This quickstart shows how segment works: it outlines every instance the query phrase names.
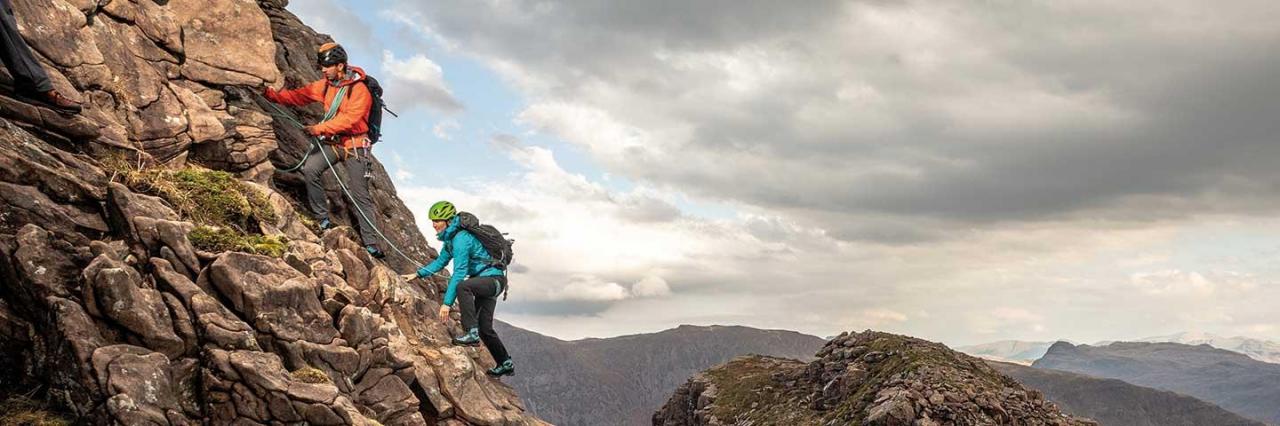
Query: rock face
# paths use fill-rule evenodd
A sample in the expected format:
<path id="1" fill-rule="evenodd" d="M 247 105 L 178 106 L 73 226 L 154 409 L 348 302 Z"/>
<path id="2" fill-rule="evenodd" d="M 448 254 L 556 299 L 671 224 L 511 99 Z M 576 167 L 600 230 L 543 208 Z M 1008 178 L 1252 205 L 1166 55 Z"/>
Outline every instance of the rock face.
<path id="1" fill-rule="evenodd" d="M 1093 425 L 1097 423 L 1064 415 L 1037 391 L 1025 389 L 1012 379 L 997 372 L 978 359 L 952 351 L 940 344 L 903 336 L 867 331 L 861 333 L 843 334 L 830 342 L 817 353 L 819 359 L 808 363 L 792 360 L 758 356 L 743 357 L 693 376 L 653 417 L 653 425 L 671 426 L 765 424 L 812 425 L 847 424 L 916 426 L 923 425 Z"/>
<path id="2" fill-rule="evenodd" d="M 316 34 L 283 9 L 284 1 L 12 0 L 22 31 L 61 92 L 86 103 L 83 115 L 67 116 L 0 96 L 0 362 L 0 399 L 23 394 L 43 400 L 71 422 L 89 424 L 539 425 L 511 388 L 483 374 L 492 362 L 482 349 L 453 347 L 447 342 L 458 326 L 433 320 L 443 280 L 405 282 L 396 276 L 435 256 L 379 164 L 371 185 L 379 225 L 412 261 L 393 255 L 382 261 L 369 257 L 346 226 L 317 235 L 303 224 L 296 207 L 302 190 L 297 176 L 275 173 L 275 165 L 296 161 L 310 142 L 266 108 L 253 85 L 315 80 L 314 49 L 328 37 Z M 193 166 L 228 172 L 262 194 L 274 213 L 256 228 L 288 241 L 281 256 L 202 251 L 190 236 L 197 224 L 164 198 L 148 195 L 123 181 L 115 162 L 172 170 Z M 352 221 L 341 192 L 329 194 L 339 224 Z M 291 112 L 314 122 L 318 109 Z M 7 73 L 0 76 L 0 85 L 11 83 Z"/>

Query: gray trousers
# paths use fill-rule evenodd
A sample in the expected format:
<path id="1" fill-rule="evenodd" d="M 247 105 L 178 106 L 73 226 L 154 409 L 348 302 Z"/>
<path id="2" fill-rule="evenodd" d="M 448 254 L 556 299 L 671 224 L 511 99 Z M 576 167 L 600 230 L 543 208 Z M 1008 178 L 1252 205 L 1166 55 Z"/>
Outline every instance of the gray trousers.
<path id="1" fill-rule="evenodd" d="M 14 78 L 14 91 L 20 93 L 26 92 L 43 93 L 54 90 L 46 72 L 41 66 L 19 32 L 10 0 L 0 0 L 0 60 Z"/>
<path id="2" fill-rule="evenodd" d="M 328 169 L 331 162 L 334 167 L 345 167 L 347 179 L 345 183 L 354 202 L 352 214 L 355 218 L 356 229 L 361 236 L 364 245 L 375 245 L 380 241 L 375 230 L 376 226 L 366 221 L 373 220 L 376 214 L 365 176 L 371 154 L 367 148 L 355 149 L 353 154 L 344 159 L 335 154 L 331 146 L 325 145 L 323 149 L 316 150 L 314 146 L 301 171 L 306 185 L 308 208 L 313 218 L 318 221 L 328 218 L 328 205 L 323 180 L 324 174 L 331 174 Z M 355 211 L 357 206 L 360 211 Z"/>

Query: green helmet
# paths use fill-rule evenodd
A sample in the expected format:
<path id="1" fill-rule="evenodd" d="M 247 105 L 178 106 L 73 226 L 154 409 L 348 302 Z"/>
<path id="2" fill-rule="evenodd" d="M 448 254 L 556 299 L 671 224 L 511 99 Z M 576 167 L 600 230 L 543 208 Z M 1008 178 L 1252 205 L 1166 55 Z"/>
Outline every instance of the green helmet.
<path id="1" fill-rule="evenodd" d="M 444 220 L 448 220 L 454 217 L 457 213 L 455 206 L 451 203 L 447 201 L 439 201 L 432 205 L 428 214 L 429 219 L 433 221 Z"/>

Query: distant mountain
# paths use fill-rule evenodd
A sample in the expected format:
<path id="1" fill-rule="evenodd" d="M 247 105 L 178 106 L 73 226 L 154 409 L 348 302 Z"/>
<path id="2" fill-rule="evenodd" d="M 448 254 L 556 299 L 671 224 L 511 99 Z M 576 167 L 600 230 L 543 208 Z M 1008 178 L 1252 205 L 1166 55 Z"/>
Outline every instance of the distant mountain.
<path id="1" fill-rule="evenodd" d="M 1224 337 L 1208 333 L 1190 332 L 1184 332 L 1171 335 L 1150 337 L 1138 340 L 1144 342 L 1166 342 L 1193 345 L 1207 344 L 1213 347 L 1240 353 L 1247 355 L 1257 360 L 1273 363 L 1280 363 L 1280 343 L 1276 342 L 1245 337 Z"/>
<path id="2" fill-rule="evenodd" d="M 1063 412 L 1093 419 L 1104 425 L 1145 426 L 1193 426 L 1204 425 L 1227 426 L 1266 426 L 1261 422 L 1250 420 L 1198 399 L 1172 392 L 1134 385 L 1120 380 L 1100 378 L 1074 373 L 999 362 L 988 362 L 993 368 L 1015 379 L 1025 386 L 1043 392 L 1046 398 L 1056 404 Z"/>
<path id="3" fill-rule="evenodd" d="M 658 409 L 677 387 L 695 373 L 742 355 L 756 354 L 808 359 L 825 343 L 824 339 L 789 331 L 764 330 L 737 326 L 684 326 L 656 333 L 572 341 L 566 341 L 500 323 L 495 326 L 517 361 L 517 375 L 503 380 L 519 391 L 529 411 L 552 423 L 562 426 L 629 425 L 647 425 L 654 410 Z"/>
<path id="4" fill-rule="evenodd" d="M 1280 364 L 1262 362 L 1241 354 L 1204 345 L 1195 346 L 1172 343 L 1119 342 L 1104 346 L 1074 345 L 1060 341 L 1051 346 L 1045 355 L 1034 363 L 1034 367 L 1067 371 L 1099 377 L 1117 379 L 1139 385 L 1181 393 L 1215 404 L 1225 409 L 1250 418 L 1270 423 L 1280 423 Z"/>
<path id="5" fill-rule="evenodd" d="M 1025 388 L 1013 379 L 995 370 L 981 360 L 949 349 L 944 345 L 905 336 L 868 331 L 841 336 L 832 340 L 818 352 L 819 359 L 809 362 L 758 356 L 743 357 L 700 373 L 678 388 L 667 403 L 653 415 L 653 426 L 802 425 L 1056 425 L 1060 426 L 1097 425 L 1092 421 L 1065 415 L 1039 392 Z"/>
<path id="6" fill-rule="evenodd" d="M 1010 340 L 1000 341 L 976 345 L 957 347 L 955 350 L 974 356 L 990 360 L 1006 362 L 1025 365 L 1029 365 L 1042 356 L 1054 342 L 1033 342 Z"/>

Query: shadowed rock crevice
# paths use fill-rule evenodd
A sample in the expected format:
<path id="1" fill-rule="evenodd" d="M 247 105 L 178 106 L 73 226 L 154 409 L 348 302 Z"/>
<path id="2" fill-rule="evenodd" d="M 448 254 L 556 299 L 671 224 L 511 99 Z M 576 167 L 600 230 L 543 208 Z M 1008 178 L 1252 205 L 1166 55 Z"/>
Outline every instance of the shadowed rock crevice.
<path id="1" fill-rule="evenodd" d="M 440 278 L 410 283 L 397 277 L 435 256 L 380 164 L 375 164 L 371 186 L 381 229 L 413 260 L 369 258 L 347 225 L 317 235 L 296 208 L 302 185 L 296 176 L 276 173 L 272 158 L 282 165 L 310 146 L 305 136 L 268 112 L 257 93 L 262 84 L 301 83 L 318 78 L 313 51 L 328 37 L 314 33 L 283 8 L 283 2 L 242 0 L 200 1 L 113 0 L 105 2 L 58 0 L 13 0 L 22 32 L 49 72 L 57 90 L 86 105 L 83 114 L 68 117 L 0 95 L 0 361 L 12 367 L 0 374 L 0 395 L 28 393 L 71 421 L 98 425 L 295 424 L 340 425 L 545 425 L 525 411 L 514 391 L 481 373 L 493 363 L 483 349 L 449 347 L 451 325 L 434 321 L 443 282 Z M 342 226 L 354 219 L 343 196 L 330 181 L 333 217 Z M 269 251 L 211 231 L 215 228 L 276 241 Z M 149 187 L 129 180 L 136 171 L 177 179 L 153 181 Z M 291 112 L 313 123 L 319 116 L 315 107 Z M 0 86 L 13 84 L 10 76 L 1 74 Z M 177 182 L 194 187 L 159 187 Z"/>

